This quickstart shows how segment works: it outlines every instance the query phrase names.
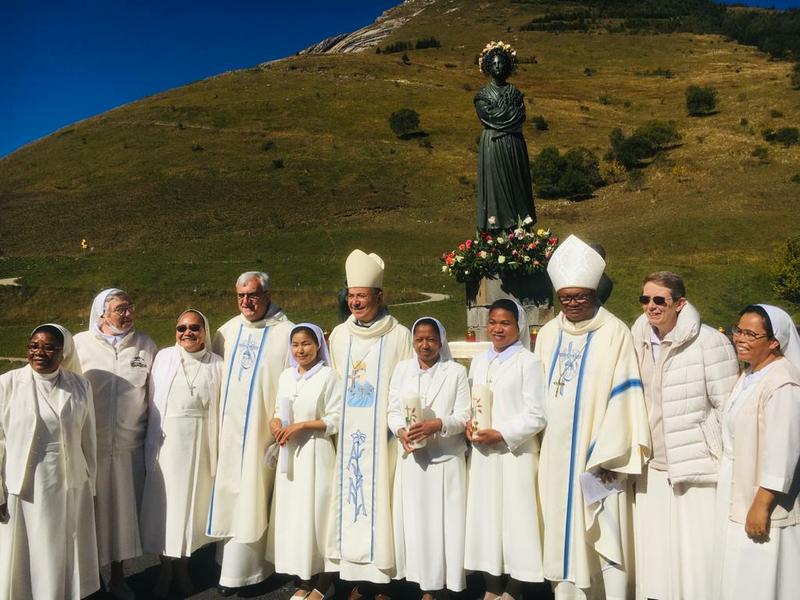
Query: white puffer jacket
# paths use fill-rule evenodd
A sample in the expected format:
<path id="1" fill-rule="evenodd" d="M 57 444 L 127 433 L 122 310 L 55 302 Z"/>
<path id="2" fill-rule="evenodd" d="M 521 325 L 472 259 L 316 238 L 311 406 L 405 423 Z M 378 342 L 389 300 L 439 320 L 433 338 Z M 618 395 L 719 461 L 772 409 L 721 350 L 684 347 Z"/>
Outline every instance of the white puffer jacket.
<path id="1" fill-rule="evenodd" d="M 721 332 L 701 323 L 699 312 L 688 301 L 681 311 L 671 336 L 673 344 L 662 346 L 661 352 L 668 352 L 662 363 L 661 384 L 664 441 L 666 450 L 670 482 L 707 483 L 716 482 L 721 446 L 719 414 L 737 379 L 739 370 L 733 345 Z M 651 327 L 643 313 L 631 327 L 640 369 L 645 357 L 651 352 Z"/>

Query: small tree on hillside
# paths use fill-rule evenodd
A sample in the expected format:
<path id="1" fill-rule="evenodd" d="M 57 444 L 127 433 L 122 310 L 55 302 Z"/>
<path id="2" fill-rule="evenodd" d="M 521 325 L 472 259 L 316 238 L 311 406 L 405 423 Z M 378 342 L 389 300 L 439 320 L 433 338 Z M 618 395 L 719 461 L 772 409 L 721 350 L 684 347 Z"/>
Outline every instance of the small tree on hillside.
<path id="1" fill-rule="evenodd" d="M 795 90 L 800 90 L 800 63 L 796 63 L 793 68 L 790 79 L 791 87 Z"/>
<path id="2" fill-rule="evenodd" d="M 776 265 L 773 272 L 774 276 L 773 287 L 776 293 L 781 297 L 792 302 L 800 303 L 800 237 L 796 237 L 787 242 L 784 250 L 784 254 L 781 261 Z"/>
<path id="3" fill-rule="evenodd" d="M 716 111 L 717 91 L 713 88 L 693 85 L 688 87 L 685 92 L 687 112 L 691 116 L 700 116 L 710 114 Z"/>
<path id="4" fill-rule="evenodd" d="M 419 131 L 419 126 L 420 122 L 419 115 L 415 110 L 407 108 L 403 108 L 392 113 L 389 118 L 389 124 L 392 131 L 401 139 L 406 139 Z"/>

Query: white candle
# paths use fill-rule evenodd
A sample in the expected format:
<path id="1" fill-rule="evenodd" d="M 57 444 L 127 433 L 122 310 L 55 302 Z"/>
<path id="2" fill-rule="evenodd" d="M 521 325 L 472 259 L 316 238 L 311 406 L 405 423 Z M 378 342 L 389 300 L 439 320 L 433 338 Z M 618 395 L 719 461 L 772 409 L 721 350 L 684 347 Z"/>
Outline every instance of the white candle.
<path id="1" fill-rule="evenodd" d="M 412 392 L 408 392 L 403 396 L 404 412 L 406 427 L 407 432 L 413 424 L 422 421 L 422 408 L 420 394 Z M 422 448 L 426 446 L 426 439 L 419 442 L 411 442 L 410 444 L 412 448 Z"/>
<path id="2" fill-rule="evenodd" d="M 492 420 L 491 416 L 492 410 L 492 390 L 488 385 L 482 384 L 474 384 L 472 390 L 472 424 L 473 430 L 478 431 L 484 429 L 490 429 L 492 426 Z"/>
<path id="3" fill-rule="evenodd" d="M 281 397 L 279 400 L 279 419 L 280 417 L 282 427 L 285 427 L 292 423 L 291 400 L 287 397 Z M 280 447 L 278 460 L 278 469 L 280 473 L 287 473 L 288 469 L 289 455 L 287 445 L 285 444 Z"/>

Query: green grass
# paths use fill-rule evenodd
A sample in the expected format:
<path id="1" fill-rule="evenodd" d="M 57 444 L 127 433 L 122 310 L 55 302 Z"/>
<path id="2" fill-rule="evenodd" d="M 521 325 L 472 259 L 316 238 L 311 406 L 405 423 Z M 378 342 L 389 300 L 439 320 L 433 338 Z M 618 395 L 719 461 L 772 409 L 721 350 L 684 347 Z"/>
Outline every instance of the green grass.
<path id="1" fill-rule="evenodd" d="M 536 200 L 540 223 L 563 237 L 572 232 L 606 246 L 609 275 L 617 282 L 609 307 L 629 322 L 636 316 L 639 281 L 650 271 L 668 267 L 686 276 L 690 298 L 712 325 L 730 325 L 740 307 L 752 301 L 778 302 L 771 291 L 769 270 L 784 241 L 798 232 L 797 185 L 790 180 L 800 169 L 800 147 L 771 147 L 768 165 L 750 156 L 774 110 L 782 112 L 781 124 L 796 126 L 800 121 L 799 94 L 788 86 L 789 63 L 774 62 L 755 50 L 706 35 L 552 34 L 517 30 L 545 8 L 537 5 L 464 0 L 451 6 L 431 5 L 381 44 L 435 36 L 443 47 L 408 52 L 412 64 L 403 66 L 399 55 L 360 54 L 293 57 L 265 66 L 225 74 L 156 95 L 75 124 L 0 160 L 0 277 L 21 277 L 22 288 L 0 288 L 0 356 L 20 355 L 27 331 L 44 320 L 59 320 L 76 330 L 85 327 L 89 304 L 97 290 L 113 285 L 130 290 L 138 306 L 138 324 L 164 345 L 170 342 L 173 319 L 186 306 L 198 306 L 218 324 L 235 312 L 232 283 L 243 270 L 262 269 L 272 273 L 275 298 L 295 320 L 314 320 L 329 328 L 335 323 L 335 293 L 342 284 L 344 259 L 355 246 L 381 254 L 387 261 L 386 285 L 389 302 L 413 301 L 421 291 L 452 294 L 450 302 L 396 308 L 392 311 L 405 323 L 429 311 L 442 318 L 456 340 L 464 335 L 463 288 L 440 273 L 438 256 L 474 232 L 476 138 L 480 130 L 471 102 L 475 92 L 485 83 L 472 60 L 487 39 L 504 39 L 539 64 L 522 64 L 512 81 L 527 94 L 529 116 L 542 114 L 551 126 L 546 132 L 524 127 L 531 155 L 552 144 L 563 150 L 580 144 L 604 155 L 611 129 L 622 127 L 628 134 L 647 120 L 676 120 L 684 142 L 647 167 L 644 188 L 635 192 L 622 182 L 599 189 L 593 199 L 578 203 Z M 396 138 L 388 126 L 388 115 L 405 106 L 418 112 L 433 149 Z M 700 119 L 686 116 L 684 89 L 692 83 L 717 88 L 719 113 Z M 659 68 L 672 70 L 672 79 L 639 75 Z M 94 251 L 83 254 L 78 243 L 85 237 Z"/>

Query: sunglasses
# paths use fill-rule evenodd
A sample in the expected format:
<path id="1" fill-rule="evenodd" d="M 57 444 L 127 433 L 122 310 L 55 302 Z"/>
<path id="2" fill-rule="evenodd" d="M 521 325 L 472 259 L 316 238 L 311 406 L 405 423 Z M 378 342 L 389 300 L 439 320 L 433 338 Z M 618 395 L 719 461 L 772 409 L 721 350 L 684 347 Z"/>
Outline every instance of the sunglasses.
<path id="1" fill-rule="evenodd" d="M 190 324 L 188 325 L 182 324 L 176 326 L 176 331 L 180 333 L 184 333 L 188 330 L 195 333 L 201 331 L 203 327 L 199 324 Z"/>
<path id="2" fill-rule="evenodd" d="M 651 301 L 658 306 L 666 306 L 670 299 L 662 296 L 651 296 L 643 295 L 639 297 L 639 302 L 643 305 L 648 305 Z"/>

